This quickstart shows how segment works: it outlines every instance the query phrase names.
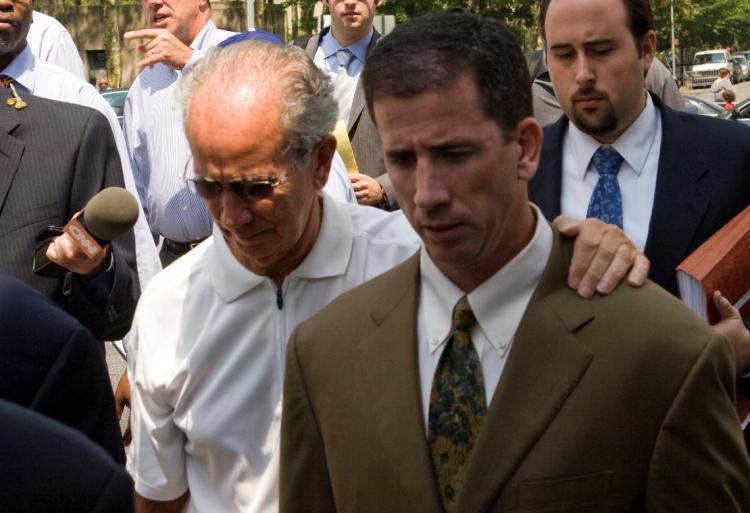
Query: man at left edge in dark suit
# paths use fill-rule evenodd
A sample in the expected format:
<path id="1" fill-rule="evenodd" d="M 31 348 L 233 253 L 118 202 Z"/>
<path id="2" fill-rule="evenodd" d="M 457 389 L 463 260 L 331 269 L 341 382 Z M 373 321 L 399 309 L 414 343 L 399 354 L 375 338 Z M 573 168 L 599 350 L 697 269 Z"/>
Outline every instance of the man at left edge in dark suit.
<path id="1" fill-rule="evenodd" d="M 0 376 L 0 399 L 28 408 L 73 428 L 104 449 L 117 464 L 125 464 L 125 458 L 119 424 L 115 414 L 114 400 L 106 364 L 99 344 L 85 327 L 34 289 L 10 276 L 0 273 Z"/>
<path id="2" fill-rule="evenodd" d="M 57 237 L 47 250 L 47 258 L 69 271 L 61 278 L 47 278 L 32 273 L 32 263 L 37 235 L 48 226 L 62 226 L 99 191 L 110 186 L 125 186 L 113 137 L 104 116 L 92 109 L 23 95 L 24 105 L 0 105 L 3 110 L 0 120 L 0 247 L 0 270 L 15 276 L 39 290 L 81 321 L 100 340 L 121 338 L 128 330 L 139 292 L 135 263 L 134 241 L 132 230 L 114 241 L 96 257 L 89 258 L 65 235 Z M 16 0 L 2 5 L 3 17 L 11 22 L 0 25 L 0 70 L 4 69 L 26 45 L 26 36 L 31 20 L 31 3 L 26 0 Z M 0 89 L 4 101 L 14 95 L 9 84 Z"/>

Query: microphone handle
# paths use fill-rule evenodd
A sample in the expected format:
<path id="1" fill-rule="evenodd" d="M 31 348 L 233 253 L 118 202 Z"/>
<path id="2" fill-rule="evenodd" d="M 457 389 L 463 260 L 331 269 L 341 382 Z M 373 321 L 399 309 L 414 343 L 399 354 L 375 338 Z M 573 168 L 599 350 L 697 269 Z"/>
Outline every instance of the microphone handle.
<path id="1" fill-rule="evenodd" d="M 68 270 L 60 265 L 49 260 L 46 254 L 47 249 L 54 239 L 64 233 L 63 227 L 49 226 L 37 236 L 38 245 L 35 247 L 32 272 L 40 276 L 52 278 L 62 278 Z M 103 247 L 110 242 L 95 237 L 89 233 L 92 238 L 96 240 L 98 244 Z M 85 223 L 82 214 L 78 218 L 79 222 L 85 227 Z"/>

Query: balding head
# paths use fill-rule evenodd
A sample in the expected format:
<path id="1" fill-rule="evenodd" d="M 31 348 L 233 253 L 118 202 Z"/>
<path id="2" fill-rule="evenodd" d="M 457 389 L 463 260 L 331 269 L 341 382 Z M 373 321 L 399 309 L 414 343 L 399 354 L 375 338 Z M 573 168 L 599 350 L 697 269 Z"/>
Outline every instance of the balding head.
<path id="1" fill-rule="evenodd" d="M 300 49 L 290 46 L 251 41 L 211 50 L 182 81 L 181 92 L 187 138 L 191 146 L 194 177 L 191 181 L 196 192 L 201 195 L 232 253 L 242 265 L 261 276 L 267 276 L 280 284 L 285 276 L 299 265 L 315 243 L 322 219 L 322 189 L 326 182 L 337 142 L 331 134 L 337 115 L 330 81 Z"/>
<path id="2" fill-rule="evenodd" d="M 222 119 L 223 132 L 231 131 L 249 116 L 279 117 L 282 129 L 281 137 L 286 141 L 293 158 L 297 160 L 310 153 L 323 136 L 331 132 L 335 126 L 337 105 L 333 97 L 333 87 L 328 77 L 318 69 L 301 49 L 288 45 L 276 45 L 264 42 L 250 41 L 211 50 L 182 81 L 181 92 L 186 130 L 190 136 L 191 117 L 200 125 L 209 115 Z"/>

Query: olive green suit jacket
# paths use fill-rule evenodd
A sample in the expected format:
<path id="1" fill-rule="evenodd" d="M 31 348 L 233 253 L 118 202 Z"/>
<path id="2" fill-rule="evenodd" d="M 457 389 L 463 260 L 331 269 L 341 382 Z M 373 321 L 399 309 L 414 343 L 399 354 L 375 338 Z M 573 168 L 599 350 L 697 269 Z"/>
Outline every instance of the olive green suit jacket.
<path id="1" fill-rule="evenodd" d="M 623 285 L 609 296 L 582 299 L 565 285 L 572 244 L 557 235 L 548 265 L 520 323 L 503 373 L 467 465 L 457 500 L 457 512 L 689 512 L 710 513 L 747 511 L 750 506 L 750 465 L 733 405 L 734 377 L 730 346 L 664 290 L 649 282 L 639 290 Z M 282 423 L 280 500 L 282 513 L 344 512 L 351 513 L 438 513 L 442 511 L 429 455 L 421 405 L 417 359 L 416 324 L 419 289 L 419 255 L 339 298 L 316 316 L 299 326 L 291 338 L 287 352 Z"/>

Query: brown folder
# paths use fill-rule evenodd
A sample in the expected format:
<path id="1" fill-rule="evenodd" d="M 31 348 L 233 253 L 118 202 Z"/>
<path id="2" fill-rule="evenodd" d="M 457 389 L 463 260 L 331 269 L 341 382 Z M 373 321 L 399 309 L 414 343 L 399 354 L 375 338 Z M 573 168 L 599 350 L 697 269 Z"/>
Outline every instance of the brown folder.
<path id="1" fill-rule="evenodd" d="M 719 315 L 712 303 L 712 294 L 717 290 L 740 310 L 743 317 L 750 315 L 750 205 L 714 234 L 677 266 L 677 281 L 681 299 L 696 313 L 711 324 L 719 321 Z"/>

